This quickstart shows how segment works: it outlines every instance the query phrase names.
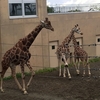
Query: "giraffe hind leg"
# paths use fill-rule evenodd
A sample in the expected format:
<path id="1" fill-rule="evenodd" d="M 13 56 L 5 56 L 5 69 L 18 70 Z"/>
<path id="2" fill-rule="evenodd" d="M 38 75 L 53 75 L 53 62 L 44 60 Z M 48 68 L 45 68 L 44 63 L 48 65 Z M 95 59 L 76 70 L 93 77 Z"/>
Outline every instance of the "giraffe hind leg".
<path id="1" fill-rule="evenodd" d="M 3 87 L 3 80 L 6 70 L 7 72 L 8 67 L 2 67 L 2 72 L 0 72 L 0 78 L 1 84 L 0 85 L 0 89 L 2 93 L 4 92 Z"/>
<path id="2" fill-rule="evenodd" d="M 16 83 L 20 90 L 22 90 L 22 87 L 19 82 L 16 76 L 16 67 L 14 66 L 10 66 L 12 72 L 12 76 L 14 79 Z"/>
<path id="3" fill-rule="evenodd" d="M 76 57 L 74 58 L 75 62 L 74 60 L 74 64 L 76 71 L 77 75 L 81 74 L 80 73 L 79 68 L 80 65 L 79 58 Z"/>

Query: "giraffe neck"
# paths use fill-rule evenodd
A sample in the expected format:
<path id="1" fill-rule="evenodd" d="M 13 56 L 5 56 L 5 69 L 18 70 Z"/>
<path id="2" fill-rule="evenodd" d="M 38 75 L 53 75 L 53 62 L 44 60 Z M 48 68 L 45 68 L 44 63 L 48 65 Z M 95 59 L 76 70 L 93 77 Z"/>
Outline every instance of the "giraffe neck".
<path id="1" fill-rule="evenodd" d="M 74 49 L 79 48 L 79 44 L 78 46 L 75 36 L 73 34 L 72 41 L 73 39 Z"/>
<path id="2" fill-rule="evenodd" d="M 43 25 L 41 24 L 39 25 L 30 33 L 24 38 L 22 40 L 22 45 L 26 46 L 27 49 L 29 49 L 32 44 L 37 36 L 42 29 L 43 27 Z"/>
<path id="3" fill-rule="evenodd" d="M 72 30 L 69 35 L 66 37 L 62 43 L 62 45 L 66 45 L 67 43 L 67 46 L 70 42 L 74 34 L 74 32 Z"/>

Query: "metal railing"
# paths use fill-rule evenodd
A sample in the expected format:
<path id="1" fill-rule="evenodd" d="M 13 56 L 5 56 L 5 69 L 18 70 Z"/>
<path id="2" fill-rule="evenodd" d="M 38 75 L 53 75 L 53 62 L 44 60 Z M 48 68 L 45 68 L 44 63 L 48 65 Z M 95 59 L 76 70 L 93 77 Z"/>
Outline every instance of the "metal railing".
<path id="1" fill-rule="evenodd" d="M 32 57 L 33 57 L 36 59 L 39 57 L 40 58 L 40 57 L 44 59 L 49 59 L 51 57 L 52 59 L 53 57 L 57 59 L 56 53 L 55 55 L 53 55 L 52 56 L 48 54 L 46 55 L 46 54 L 44 54 L 42 55 L 42 54 L 32 54 Z M 85 45 L 80 45 L 80 46 L 87 46 L 90 47 L 91 46 L 92 47 L 100 46 L 100 44 L 85 44 Z M 38 46 L 39 47 L 43 48 L 43 47 L 48 47 L 53 45 L 32 45 L 33 49 Z M 38 65 L 38 64 L 32 65 L 33 69 L 37 67 L 37 68 L 44 68 L 45 66 L 40 64 Z M 99 60 L 100 61 L 100 56 L 95 56 L 95 55 L 94 56 L 93 55 L 92 56 L 91 55 L 88 56 L 88 59 L 93 59 L 93 58 L 97 58 L 97 60 Z M 4 47 L 4 46 L 10 46 L 10 47 L 13 47 L 14 46 L 14 44 L 2 43 L 1 44 Z M 96 71 L 100 71 L 100 67 L 97 68 L 91 68 L 91 70 L 96 70 Z M 69 58 L 72 58 L 72 59 L 76 57 L 73 55 L 72 56 L 69 56 Z M 11 72 L 8 71 L 6 72 L 7 74 L 10 75 Z M 70 47 L 73 48 L 74 45 L 69 45 Z M 75 68 L 71 68 L 71 70 L 75 70 Z M 1 55 L 3 55 L 4 53 L 0 52 Z M 17 68 L 20 69 L 20 67 Z M 57 66 L 55 66 L 56 68 Z M 47 67 L 49 67 L 47 66 Z M 57 45 L 56 45 L 57 46 Z M 98 58 L 99 58 L 99 59 Z M 51 66 L 52 67 L 52 66 Z M 53 66 L 54 67 L 54 66 Z"/>
<path id="2" fill-rule="evenodd" d="M 100 44 L 93 43 L 93 44 L 82 44 L 82 45 L 76 45 L 76 46 L 79 46 L 81 48 L 85 46 L 85 47 L 96 47 L 96 46 L 100 46 Z M 9 43 L 1 43 L 3 49 L 5 49 L 5 46 L 7 46 L 8 47 L 9 46 L 9 48 L 14 46 L 15 44 L 9 44 Z M 37 57 L 56 57 L 56 55 L 55 56 L 42 55 L 42 54 L 33 54 L 31 56 L 37 56 Z M 35 49 L 35 47 L 41 47 L 41 48 L 48 47 L 49 48 L 51 46 L 52 47 L 52 45 L 31 45 Z M 88 55 L 88 58 L 100 58 L 100 56 L 95 56 L 95 55 Z M 71 48 L 73 48 L 75 45 L 72 44 L 70 44 L 68 46 L 70 50 Z M 4 52 L 5 50 L 2 53 L 0 52 L 1 55 L 4 55 L 6 53 Z M 59 46 L 59 45 L 55 45 L 55 46 Z M 75 57 L 75 56 L 72 56 L 72 57 Z M 7 51 L 7 50 L 6 50 Z M 56 53 L 55 53 L 56 54 Z"/>

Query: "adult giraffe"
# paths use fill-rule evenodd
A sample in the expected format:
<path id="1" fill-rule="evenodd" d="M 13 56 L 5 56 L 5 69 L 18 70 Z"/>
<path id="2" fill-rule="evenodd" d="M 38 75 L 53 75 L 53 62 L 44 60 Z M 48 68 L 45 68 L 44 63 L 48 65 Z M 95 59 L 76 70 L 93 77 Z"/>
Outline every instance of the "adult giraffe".
<path id="1" fill-rule="evenodd" d="M 81 34 L 82 36 L 82 32 L 81 32 L 79 27 L 77 23 L 71 30 L 69 35 L 65 38 L 61 45 L 59 45 L 56 52 L 59 64 L 59 76 L 61 76 L 61 61 L 63 61 L 65 66 L 64 65 L 63 77 L 66 77 L 65 73 L 66 75 L 66 68 L 67 70 L 67 71 L 69 79 L 71 79 L 71 75 L 69 71 L 67 60 L 67 57 L 68 59 L 70 55 L 69 46 L 68 46 L 75 32 L 76 33 Z"/>
<path id="2" fill-rule="evenodd" d="M 0 88 L 1 92 L 4 92 L 3 88 L 2 84 L 3 86 L 3 78 L 6 71 L 10 66 L 12 73 L 13 78 L 14 76 L 15 81 L 17 84 L 20 90 L 21 89 L 24 93 L 25 94 L 29 93 L 26 90 L 25 82 L 24 67 L 25 63 L 27 65 L 31 72 L 31 78 L 30 78 L 28 83 L 27 86 L 27 87 L 29 86 L 33 76 L 34 76 L 35 73 L 34 72 L 29 62 L 30 56 L 31 58 L 31 52 L 30 54 L 29 49 L 32 44 L 39 33 L 43 28 L 50 29 L 48 30 L 54 31 L 54 29 L 51 24 L 51 22 L 47 19 L 49 18 L 47 18 L 46 17 L 44 21 L 40 21 L 40 24 L 26 36 L 22 39 L 21 39 L 10 49 L 5 53 L 2 59 L 1 63 L 2 67 L 1 78 L 1 84 Z M 21 69 L 22 79 L 23 86 L 22 87 L 16 77 L 16 65 L 20 65 Z"/>

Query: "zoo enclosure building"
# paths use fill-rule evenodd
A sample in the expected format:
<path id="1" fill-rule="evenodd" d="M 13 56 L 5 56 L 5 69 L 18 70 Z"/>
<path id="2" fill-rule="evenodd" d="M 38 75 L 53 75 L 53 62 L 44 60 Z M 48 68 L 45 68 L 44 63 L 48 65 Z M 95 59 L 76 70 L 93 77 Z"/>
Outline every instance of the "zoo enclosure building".
<path id="1" fill-rule="evenodd" d="M 48 6 L 47 8 L 46 0 L 0 0 L 0 59 L 2 59 L 2 57 L 6 51 L 10 49 L 18 40 L 24 37 L 29 33 L 39 24 L 40 20 L 44 20 L 45 17 L 48 17 L 52 24 L 52 27 L 53 25 L 55 31 L 53 32 L 49 31 L 51 30 L 44 29 L 41 31 L 35 40 L 30 49 L 32 56 L 30 60 L 34 70 L 43 69 L 41 68 L 50 67 L 57 67 L 58 65 L 58 61 L 55 52 L 57 47 L 70 32 L 72 28 L 73 28 L 75 24 L 79 24 L 80 27 L 82 32 L 83 32 L 83 35 L 79 35 L 75 34 L 77 40 L 80 45 L 96 44 L 100 44 L 100 13 L 99 11 L 83 12 L 77 12 L 63 13 L 65 12 L 60 13 L 56 12 L 52 13 L 48 13 L 47 10 Z M 82 46 L 83 49 L 87 51 L 87 53 L 91 56 L 100 56 L 100 51 L 99 53 L 100 47 L 99 45 L 95 45 L 97 46 Z M 6 74 L 6 76 L 11 75 L 10 70 L 8 70 Z M 20 67 L 17 67 L 17 72 L 21 71 L 20 70 Z M 27 66 L 25 70 L 28 71 Z"/>

